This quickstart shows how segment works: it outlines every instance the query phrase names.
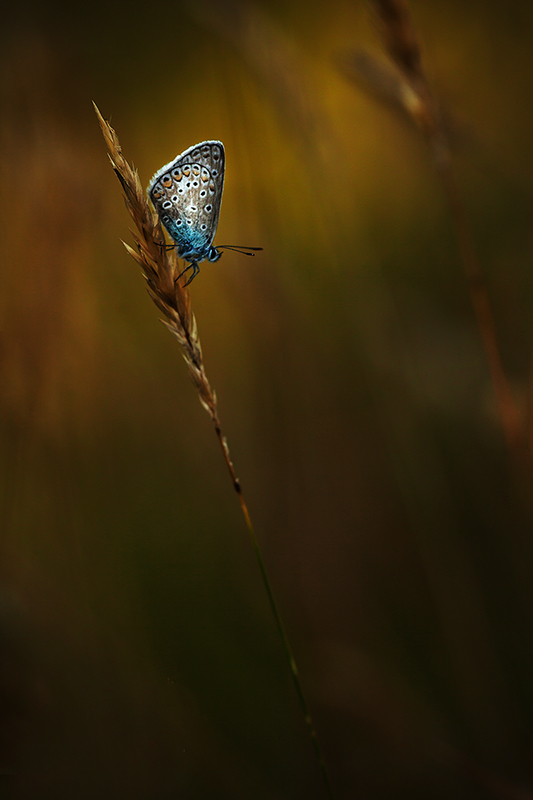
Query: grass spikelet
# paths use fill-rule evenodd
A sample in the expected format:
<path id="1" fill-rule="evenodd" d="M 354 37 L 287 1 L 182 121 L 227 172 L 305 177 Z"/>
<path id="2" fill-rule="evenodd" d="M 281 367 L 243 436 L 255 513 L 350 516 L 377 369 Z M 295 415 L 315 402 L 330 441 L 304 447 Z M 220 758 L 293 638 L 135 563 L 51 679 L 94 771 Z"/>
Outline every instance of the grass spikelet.
<path id="1" fill-rule="evenodd" d="M 421 61 L 421 50 L 407 5 L 403 0 L 373 0 L 385 47 L 392 60 L 410 82 L 424 84 L 426 83 Z"/>
<path id="2" fill-rule="evenodd" d="M 195 319 L 191 309 L 189 290 L 178 281 L 180 271 L 175 249 L 167 250 L 164 234 L 156 214 L 149 206 L 137 172 L 124 157 L 116 132 L 102 116 L 97 107 L 93 103 L 108 149 L 108 153 L 113 169 L 121 184 L 126 206 L 138 232 L 132 232 L 137 250 L 123 242 L 127 251 L 141 268 L 147 283 L 147 291 L 153 302 L 164 316 L 163 323 L 176 338 L 183 349 L 183 354 L 201 402 L 215 425 L 219 426 L 216 398 L 205 373 Z"/>
<path id="3" fill-rule="evenodd" d="M 421 119 L 421 100 L 419 95 L 401 73 L 397 67 L 362 50 L 350 51 L 337 56 L 336 62 L 342 73 L 359 87 L 412 123 Z"/>
<path id="4" fill-rule="evenodd" d="M 386 52 L 398 70 L 401 84 L 400 95 L 404 108 L 432 141 L 435 158 L 446 160 L 448 153 L 442 127 L 440 123 L 440 111 L 435 97 L 431 91 L 422 62 L 422 51 L 407 3 L 403 0 L 371 0 Z"/>

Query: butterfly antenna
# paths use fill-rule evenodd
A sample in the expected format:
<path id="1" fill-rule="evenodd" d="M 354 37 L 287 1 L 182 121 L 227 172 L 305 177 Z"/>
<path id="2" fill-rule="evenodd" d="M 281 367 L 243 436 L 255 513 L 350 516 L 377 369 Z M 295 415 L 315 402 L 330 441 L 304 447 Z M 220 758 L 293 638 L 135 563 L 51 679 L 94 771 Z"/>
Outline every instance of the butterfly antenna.
<path id="1" fill-rule="evenodd" d="M 243 246 L 223 245 L 217 245 L 217 249 L 229 249 L 236 252 L 249 256 L 254 256 L 256 252 L 248 252 L 251 251 L 261 251 L 264 249 L 261 247 L 247 247 Z"/>

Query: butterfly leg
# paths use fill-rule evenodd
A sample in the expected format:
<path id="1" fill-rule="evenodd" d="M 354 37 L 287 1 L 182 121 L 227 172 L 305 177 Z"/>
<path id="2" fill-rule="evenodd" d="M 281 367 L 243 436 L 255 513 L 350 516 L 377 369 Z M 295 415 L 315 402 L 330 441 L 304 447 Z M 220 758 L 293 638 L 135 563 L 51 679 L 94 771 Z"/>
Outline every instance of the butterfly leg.
<path id="1" fill-rule="evenodd" d="M 189 285 L 199 272 L 200 271 L 197 262 L 194 261 L 187 266 L 178 276 L 176 280 L 179 280 L 191 268 L 193 272 L 189 279 L 188 279 L 184 285 L 184 287 Z"/>

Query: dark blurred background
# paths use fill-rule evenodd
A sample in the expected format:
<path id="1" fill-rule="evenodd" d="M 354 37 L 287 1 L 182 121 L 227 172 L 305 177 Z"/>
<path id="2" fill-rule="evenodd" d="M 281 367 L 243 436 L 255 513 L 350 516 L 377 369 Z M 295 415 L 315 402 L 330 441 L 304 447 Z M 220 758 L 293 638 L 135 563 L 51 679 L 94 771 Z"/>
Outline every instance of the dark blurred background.
<path id="1" fill-rule="evenodd" d="M 188 377 L 177 343 L 164 328 L 120 239 L 131 242 L 127 215 L 91 104 L 93 99 L 118 132 L 126 157 L 135 162 L 145 186 L 155 171 L 198 140 L 220 138 L 226 145 L 226 187 L 216 243 L 264 246 L 254 260 L 229 252 L 216 264 L 205 264 L 190 288 L 208 373 L 327 758 L 338 798 L 497 798 L 523 800 L 533 797 L 533 552 L 529 479 L 509 459 L 445 199 L 424 140 L 408 119 L 347 77 L 340 65 L 356 50 L 385 61 L 375 19 L 364 2 L 172 2 L 30 2 L 5 7 L 0 37 L 1 333 L 0 421 L 2 478 L 0 585 L 0 794 L 11 799 L 94 798 L 319 800 L 326 797 L 243 523 L 211 426 Z M 430 79 L 453 123 L 458 178 L 488 281 L 503 358 L 524 422 L 529 414 L 532 345 L 531 50 L 533 7 L 529 0 L 413 3 L 411 7 Z"/>

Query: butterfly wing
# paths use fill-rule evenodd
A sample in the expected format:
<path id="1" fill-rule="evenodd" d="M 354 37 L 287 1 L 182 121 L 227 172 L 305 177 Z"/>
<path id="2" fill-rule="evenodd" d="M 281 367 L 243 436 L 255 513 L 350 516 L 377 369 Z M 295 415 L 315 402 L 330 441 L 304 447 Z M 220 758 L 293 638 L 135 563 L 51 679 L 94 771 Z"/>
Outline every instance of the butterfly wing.
<path id="1" fill-rule="evenodd" d="M 217 229 L 224 182 L 225 164 L 225 154 L 222 142 L 215 140 L 208 140 L 188 148 L 173 161 L 161 168 L 153 177 L 148 188 L 148 194 L 157 211 L 162 223 L 177 246 L 179 256 L 190 260 L 201 261 L 207 256 Z"/>

